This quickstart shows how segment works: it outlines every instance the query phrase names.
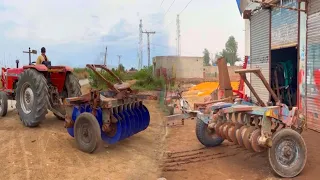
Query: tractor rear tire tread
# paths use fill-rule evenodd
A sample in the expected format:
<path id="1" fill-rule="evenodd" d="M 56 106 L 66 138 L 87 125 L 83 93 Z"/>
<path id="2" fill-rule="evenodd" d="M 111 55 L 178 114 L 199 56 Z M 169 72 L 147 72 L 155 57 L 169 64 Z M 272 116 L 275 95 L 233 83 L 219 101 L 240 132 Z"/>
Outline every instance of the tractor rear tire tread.
<path id="1" fill-rule="evenodd" d="M 17 83 L 16 94 L 15 98 L 16 100 L 16 107 L 19 113 L 21 121 L 22 121 L 25 126 L 30 127 L 34 127 L 38 126 L 48 112 L 49 97 L 47 81 L 43 74 L 34 69 L 27 69 L 19 75 L 19 79 Z M 22 85 L 27 82 L 29 83 L 34 94 L 34 103 L 31 111 L 29 114 L 25 114 L 22 109 L 20 102 L 20 93 Z"/>
<path id="2" fill-rule="evenodd" d="M 72 73 L 68 73 L 70 74 L 67 74 L 65 85 L 66 89 L 67 89 L 68 97 L 77 97 L 82 95 L 81 90 L 81 86 L 79 82 L 79 79 Z"/>
<path id="3" fill-rule="evenodd" d="M 0 93 L 0 98 L 2 101 L 1 105 L 0 116 L 4 117 L 5 116 L 6 116 L 8 108 L 8 97 L 6 93 L 2 91 Z"/>
<path id="4" fill-rule="evenodd" d="M 207 129 L 208 127 L 209 126 L 202 121 L 203 120 L 197 119 L 196 126 L 196 134 L 197 138 L 200 142 L 202 144 L 207 147 L 214 147 L 220 145 L 224 140 L 223 138 L 218 136 L 214 132 L 212 133 L 216 135 L 215 137 L 210 136 L 213 134 L 210 134 L 209 134 Z"/>
<path id="5" fill-rule="evenodd" d="M 79 82 L 79 80 L 73 73 L 69 73 L 66 75 L 65 86 L 65 87 L 67 91 L 67 97 L 77 97 L 82 95 L 81 90 L 81 86 Z M 65 119 L 61 117 L 54 113 L 54 114 L 59 120 L 63 120 Z M 66 114 L 65 110 L 61 111 L 60 112 L 60 113 L 65 115 Z"/>

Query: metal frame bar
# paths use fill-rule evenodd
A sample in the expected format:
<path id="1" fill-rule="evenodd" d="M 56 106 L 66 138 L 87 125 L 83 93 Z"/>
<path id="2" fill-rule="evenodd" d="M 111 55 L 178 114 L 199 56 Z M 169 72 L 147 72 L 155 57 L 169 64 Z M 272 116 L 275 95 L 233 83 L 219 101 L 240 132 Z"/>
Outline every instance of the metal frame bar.
<path id="1" fill-rule="evenodd" d="M 261 4 L 263 6 L 268 7 L 268 6 L 276 8 L 280 8 L 292 10 L 296 11 L 307 12 L 307 10 L 304 10 L 299 8 L 295 8 L 284 6 L 280 6 L 275 4 L 262 2 L 256 0 L 252 0 L 252 2 Z M 300 0 L 299 2 L 301 2 Z"/>
<path id="2" fill-rule="evenodd" d="M 242 78 L 243 78 L 246 84 L 257 99 L 260 105 L 264 107 L 265 107 L 265 105 L 264 103 L 255 91 L 251 84 L 250 83 L 246 78 L 246 73 L 254 73 L 257 77 L 261 79 L 262 82 L 273 98 L 276 102 L 276 104 L 280 104 L 281 103 L 279 99 L 272 89 L 269 84 L 266 80 L 264 76 L 262 74 L 260 70 L 261 69 L 245 69 L 241 70 L 235 70 L 235 73 L 239 73 L 241 77 Z"/>
<path id="3" fill-rule="evenodd" d="M 109 73 L 114 77 L 116 77 L 118 81 L 120 80 L 122 82 L 119 78 L 103 65 L 96 65 L 92 64 L 88 64 L 85 66 L 89 68 L 106 83 L 109 89 L 113 90 L 117 93 L 121 92 L 120 91 L 114 87 L 114 86 L 111 82 L 106 79 L 98 72 L 97 73 L 96 67 L 101 68 L 105 70 Z"/>

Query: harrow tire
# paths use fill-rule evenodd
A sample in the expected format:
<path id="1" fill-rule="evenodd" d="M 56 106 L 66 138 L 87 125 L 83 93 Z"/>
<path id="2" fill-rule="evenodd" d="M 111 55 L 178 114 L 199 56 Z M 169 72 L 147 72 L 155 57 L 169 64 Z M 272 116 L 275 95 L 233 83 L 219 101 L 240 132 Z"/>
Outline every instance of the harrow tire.
<path id="1" fill-rule="evenodd" d="M 76 142 L 77 145 L 80 150 L 84 152 L 91 153 L 95 151 L 99 146 L 101 142 L 101 130 L 98 121 L 95 116 L 90 113 L 84 112 L 78 116 L 75 122 L 74 129 L 74 135 Z M 87 126 L 87 130 L 83 127 Z M 85 138 L 89 137 L 88 138 L 88 139 Z"/>
<path id="2" fill-rule="evenodd" d="M 305 142 L 301 135 L 297 132 L 291 129 L 282 129 L 274 134 L 272 141 L 272 147 L 268 151 L 268 157 L 270 165 L 275 174 L 285 178 L 292 178 L 300 174 L 304 168 L 306 163 L 307 157 L 307 150 Z"/>
<path id="3" fill-rule="evenodd" d="M 68 73 L 66 76 L 65 84 L 65 88 L 67 93 L 67 97 L 77 97 L 82 95 L 81 90 L 81 86 L 79 82 L 79 79 L 72 73 Z M 58 108 L 60 109 L 56 109 L 62 114 L 65 115 L 66 113 L 65 109 L 63 108 Z M 59 120 L 63 120 L 65 119 L 61 117 L 54 113 L 54 114 Z"/>
<path id="4" fill-rule="evenodd" d="M 223 138 L 219 136 L 214 132 L 216 130 L 211 130 L 211 132 L 209 132 L 208 125 L 203 122 L 202 120 L 198 119 L 197 118 L 196 127 L 196 134 L 197 138 L 200 142 L 202 144 L 207 147 L 214 147 L 220 145 L 224 140 Z"/>
<path id="5" fill-rule="evenodd" d="M 0 93 L 0 116 L 2 117 L 6 116 L 8 108 L 8 97 L 6 93 L 2 91 Z"/>
<path id="6" fill-rule="evenodd" d="M 19 76 L 17 84 L 15 100 L 16 98 L 16 107 L 18 111 L 21 120 L 25 126 L 30 127 L 34 127 L 38 126 L 48 112 L 49 95 L 47 81 L 43 74 L 34 69 L 25 69 Z M 30 108 L 26 109 L 26 105 L 25 103 L 27 98 L 25 97 L 28 90 L 29 97 L 33 97 L 32 104 Z M 30 98 L 28 103 L 31 103 L 30 99 Z"/>

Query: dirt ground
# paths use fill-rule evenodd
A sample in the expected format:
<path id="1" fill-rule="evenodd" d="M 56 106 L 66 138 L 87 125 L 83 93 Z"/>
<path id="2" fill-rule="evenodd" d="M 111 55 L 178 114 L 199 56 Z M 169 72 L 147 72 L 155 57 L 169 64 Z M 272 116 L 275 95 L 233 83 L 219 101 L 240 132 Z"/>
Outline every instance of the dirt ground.
<path id="1" fill-rule="evenodd" d="M 211 179 L 224 180 L 266 180 L 276 179 L 280 178 L 273 174 L 269 166 L 267 152 L 259 153 L 251 152 L 243 148 L 228 142 L 223 142 L 222 146 L 211 148 L 205 148 L 197 139 L 195 133 L 195 120 L 186 120 L 184 125 L 179 125 L 168 127 L 167 136 L 165 142 L 165 148 L 166 152 L 162 166 L 163 170 L 162 176 L 169 180 L 192 179 L 207 180 Z M 303 133 L 303 136 L 307 145 L 308 155 L 307 163 L 305 168 L 299 176 L 293 179 L 302 180 L 317 180 L 320 176 L 320 150 L 320 133 L 309 130 Z M 198 97 L 190 96 L 186 98 L 189 102 L 203 101 L 203 97 Z"/>
<path id="2" fill-rule="evenodd" d="M 150 126 L 144 131 L 137 134 L 114 145 L 110 146 L 105 145 L 100 148 L 93 154 L 83 153 L 76 148 L 75 140 L 69 135 L 64 127 L 64 122 L 55 118 L 50 111 L 39 128 L 30 128 L 24 127 L 20 121 L 16 112 L 11 110 L 6 117 L 1 118 L 0 131 L 0 142 L 1 146 L 0 155 L 0 179 L 24 180 L 43 179 L 82 179 L 107 180 L 112 179 L 141 180 L 145 179 L 148 180 L 157 179 L 161 174 L 161 170 L 159 166 L 162 156 L 162 147 L 165 130 L 163 123 L 163 119 L 157 108 L 157 102 L 152 101 L 145 103 L 149 110 L 152 118 Z M 82 90 L 88 90 L 88 87 Z"/>

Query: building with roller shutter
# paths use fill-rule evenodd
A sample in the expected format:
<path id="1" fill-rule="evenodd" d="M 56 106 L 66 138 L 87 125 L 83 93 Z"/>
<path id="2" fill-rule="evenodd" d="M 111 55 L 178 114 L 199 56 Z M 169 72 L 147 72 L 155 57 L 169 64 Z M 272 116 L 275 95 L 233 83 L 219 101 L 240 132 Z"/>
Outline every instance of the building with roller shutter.
<path id="1" fill-rule="evenodd" d="M 250 68 L 260 68 L 265 77 L 276 93 L 281 96 L 282 102 L 290 106 L 298 106 L 306 115 L 309 128 L 320 132 L 320 111 L 317 110 L 320 108 L 320 0 L 264 0 L 264 3 L 251 3 L 247 0 L 237 0 L 239 10 L 246 23 L 246 52 L 250 57 Z M 273 100 L 261 81 L 252 74 L 249 79 L 255 89 L 265 103 Z M 251 93 L 249 93 L 253 100 L 256 100 Z"/>

